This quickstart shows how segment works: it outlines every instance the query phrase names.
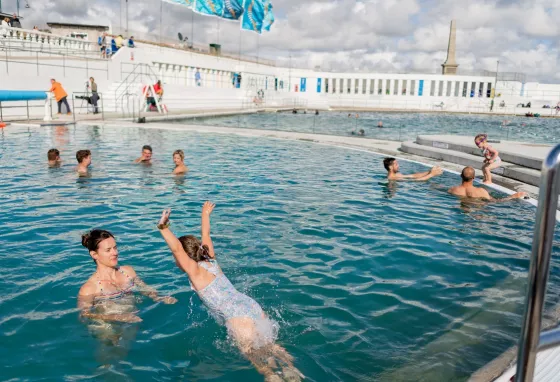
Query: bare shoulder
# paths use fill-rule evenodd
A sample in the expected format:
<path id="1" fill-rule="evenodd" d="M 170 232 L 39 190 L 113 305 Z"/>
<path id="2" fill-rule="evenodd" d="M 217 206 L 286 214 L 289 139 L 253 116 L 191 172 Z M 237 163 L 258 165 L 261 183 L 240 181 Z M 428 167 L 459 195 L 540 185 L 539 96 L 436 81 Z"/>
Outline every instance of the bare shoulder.
<path id="1" fill-rule="evenodd" d="M 134 269 L 130 266 L 120 266 L 120 270 L 121 270 L 125 273 L 130 277 L 133 278 L 137 276 L 137 275 Z"/>
<path id="2" fill-rule="evenodd" d="M 79 291 L 79 296 L 88 296 L 95 295 L 97 292 L 97 284 L 93 281 L 95 280 L 90 279 L 83 285 L 82 286 Z"/>
<path id="3" fill-rule="evenodd" d="M 449 193 L 456 196 L 465 196 L 466 194 L 464 188 L 460 186 L 453 186 L 448 190 L 448 194 Z"/>
<path id="4" fill-rule="evenodd" d="M 491 199 L 490 195 L 486 189 L 477 187 L 475 190 L 476 194 L 475 193 L 475 197 L 487 199 Z"/>

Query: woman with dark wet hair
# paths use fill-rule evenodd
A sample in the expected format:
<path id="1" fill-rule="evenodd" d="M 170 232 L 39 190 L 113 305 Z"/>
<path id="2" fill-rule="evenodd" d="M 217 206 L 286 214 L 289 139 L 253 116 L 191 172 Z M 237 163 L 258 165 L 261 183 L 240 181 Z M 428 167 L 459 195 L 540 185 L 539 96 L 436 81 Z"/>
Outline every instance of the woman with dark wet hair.
<path id="1" fill-rule="evenodd" d="M 87 249 L 95 264 L 97 269 L 85 284 L 81 287 L 78 297 L 78 306 L 81 311 L 81 317 L 99 320 L 125 322 L 140 322 L 141 320 L 135 313 L 135 307 L 133 292 L 137 291 L 151 298 L 156 302 L 160 301 L 166 304 L 173 304 L 178 301 L 171 296 L 160 297 L 154 289 L 146 285 L 137 275 L 133 268 L 129 266 L 118 266 L 118 259 L 119 255 L 115 238 L 109 231 L 95 229 L 86 234 L 82 235 L 82 245 Z"/>

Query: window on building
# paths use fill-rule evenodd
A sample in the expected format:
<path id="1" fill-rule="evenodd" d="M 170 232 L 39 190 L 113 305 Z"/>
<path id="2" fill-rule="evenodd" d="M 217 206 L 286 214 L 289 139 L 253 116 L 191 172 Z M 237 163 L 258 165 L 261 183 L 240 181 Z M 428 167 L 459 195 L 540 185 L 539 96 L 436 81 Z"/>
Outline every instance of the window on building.
<path id="1" fill-rule="evenodd" d="M 354 91 L 355 89 L 354 93 L 357 94 L 359 93 L 359 81 L 358 79 L 354 79 Z"/>
<path id="2" fill-rule="evenodd" d="M 447 81 L 447 85 L 446 96 L 449 97 L 451 96 L 452 88 L 452 83 L 451 81 Z"/>
<path id="3" fill-rule="evenodd" d="M 383 95 L 382 84 L 382 80 L 379 80 L 378 83 L 378 95 Z"/>
<path id="4" fill-rule="evenodd" d="M 370 81 L 370 94 L 374 94 L 375 82 L 374 78 L 373 80 L 372 78 Z"/>
<path id="5" fill-rule="evenodd" d="M 393 95 L 398 95 L 399 93 L 399 80 L 394 80 L 393 93 Z"/>
<path id="6" fill-rule="evenodd" d="M 463 82 L 462 97 L 467 97 L 468 86 L 468 82 Z"/>
<path id="7" fill-rule="evenodd" d="M 436 81 L 434 80 L 431 81 L 430 92 L 430 96 L 435 96 Z"/>
<path id="8" fill-rule="evenodd" d="M 402 93 L 401 93 L 403 96 L 406 95 L 407 91 L 406 90 L 408 80 L 407 82 L 407 80 L 403 80 L 402 83 Z"/>
<path id="9" fill-rule="evenodd" d="M 390 95 L 390 81 L 392 81 L 388 79 L 387 81 L 386 79 L 386 92 L 385 90 L 386 95 Z"/>
<path id="10" fill-rule="evenodd" d="M 347 93 L 348 94 L 352 93 L 351 92 L 351 79 L 346 79 Z"/>
<path id="11" fill-rule="evenodd" d="M 456 81 L 455 84 L 454 95 L 455 97 L 459 97 L 460 86 L 460 82 L 458 81 Z"/>
<path id="12" fill-rule="evenodd" d="M 470 96 L 471 98 L 475 96 L 476 88 L 476 82 L 472 82 L 471 85 L 470 92 Z"/>
<path id="13" fill-rule="evenodd" d="M 480 82 L 479 85 L 478 93 L 478 97 L 482 97 L 483 93 L 484 82 Z"/>
<path id="14" fill-rule="evenodd" d="M 366 94 L 367 86 L 367 81 L 368 80 L 364 79 L 362 81 L 362 94 Z"/>
<path id="15" fill-rule="evenodd" d="M 444 81 L 439 81 L 438 92 L 438 96 L 443 96 L 443 91 Z"/>
<path id="16" fill-rule="evenodd" d="M 330 80 L 326 78 L 324 80 L 324 93 L 328 93 L 329 87 L 329 82 Z"/>
<path id="17" fill-rule="evenodd" d="M 66 37 L 69 37 L 74 38 L 87 40 L 88 38 L 88 33 L 82 32 L 72 32 Z"/>
<path id="18" fill-rule="evenodd" d="M 416 80 L 411 80 L 410 85 L 410 93 L 408 93 L 412 96 L 414 96 L 415 92 L 416 82 Z"/>
<path id="19" fill-rule="evenodd" d="M 344 88 L 344 79 L 339 79 L 339 93 L 341 93 L 342 95 Z"/>
<path id="20" fill-rule="evenodd" d="M 486 85 L 488 85 L 486 94 L 488 99 L 489 97 L 490 99 L 492 92 L 492 83 L 490 82 Z"/>
<path id="21" fill-rule="evenodd" d="M 337 81 L 337 79 L 335 78 L 336 79 L 332 79 L 332 92 L 333 94 L 336 93 L 337 85 L 336 87 L 337 83 L 336 85 Z"/>

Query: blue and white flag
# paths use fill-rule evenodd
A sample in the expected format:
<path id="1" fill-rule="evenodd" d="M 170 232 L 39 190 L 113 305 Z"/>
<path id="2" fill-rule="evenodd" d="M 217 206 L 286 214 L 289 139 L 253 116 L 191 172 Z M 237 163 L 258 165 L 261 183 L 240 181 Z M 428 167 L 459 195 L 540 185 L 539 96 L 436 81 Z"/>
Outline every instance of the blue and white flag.
<path id="1" fill-rule="evenodd" d="M 244 12 L 243 5 L 243 0 L 223 0 L 224 5 L 223 18 L 231 20 L 238 20 Z"/>
<path id="2" fill-rule="evenodd" d="M 222 17 L 224 12 L 224 0 L 194 0 L 193 10 L 198 13 L 209 16 L 217 16 Z"/>
<path id="3" fill-rule="evenodd" d="M 173 4 L 185 6 L 189 8 L 192 8 L 194 0 L 162 0 L 162 1 Z"/>
<path id="4" fill-rule="evenodd" d="M 264 17 L 264 5 L 263 0 L 244 0 L 243 3 L 244 13 L 242 19 L 241 25 L 241 29 L 252 31 L 260 34 L 262 32 Z"/>
<path id="5" fill-rule="evenodd" d="M 267 30 L 265 31 L 270 31 L 270 29 L 275 20 L 273 13 L 273 7 L 269 0 L 265 0 L 265 9 L 264 7 L 265 12 L 263 24 L 263 29 Z"/>

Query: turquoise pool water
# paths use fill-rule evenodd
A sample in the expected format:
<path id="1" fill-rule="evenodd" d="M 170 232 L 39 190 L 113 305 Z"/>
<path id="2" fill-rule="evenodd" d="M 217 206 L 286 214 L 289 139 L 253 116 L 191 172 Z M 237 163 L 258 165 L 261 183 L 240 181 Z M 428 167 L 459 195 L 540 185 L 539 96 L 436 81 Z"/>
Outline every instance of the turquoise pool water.
<path id="1" fill-rule="evenodd" d="M 365 138 L 371 138 L 403 141 L 416 139 L 418 134 L 450 134 L 474 136 L 479 133 L 488 133 L 491 139 L 512 140 L 539 143 L 560 143 L 560 118 L 531 118 L 523 117 L 456 114 L 420 113 L 403 113 L 375 112 L 357 113 L 360 118 L 355 118 L 356 112 L 349 119 L 348 112 L 322 112 L 316 117 L 311 109 L 308 114 L 274 113 L 265 113 L 209 118 L 186 119 L 178 122 L 192 124 L 204 124 L 218 126 L 252 128 L 315 133 L 337 135 L 349 135 L 353 131 L 365 130 Z M 379 120 L 383 122 L 384 128 L 377 128 Z M 506 125 L 502 125 L 504 121 L 508 121 Z"/>
<path id="2" fill-rule="evenodd" d="M 237 288 L 257 300 L 280 325 L 279 343 L 296 357 L 296 366 L 312 381 L 393 381 L 398 380 L 465 381 L 471 373 L 517 342 L 535 208 L 520 201 L 484 206 L 464 204 L 444 192 L 459 179 L 447 173 L 426 183 L 387 184 L 378 155 L 309 143 L 198 134 L 173 131 L 80 126 L 37 129 L 10 127 L 0 131 L 0 316 L 2 379 L 49 380 L 161 380 L 258 381 L 263 379 L 227 339 L 226 331 L 213 320 L 190 289 L 186 277 L 178 271 L 155 226 L 163 207 L 172 207 L 174 232 L 198 234 L 201 203 L 208 198 L 216 202 L 212 231 L 221 266 Z M 75 310 L 77 290 L 95 269 L 80 241 L 80 234 L 96 226 L 113 231 L 120 246 L 120 264 L 132 265 L 145 281 L 180 300 L 176 305 L 160 305 L 138 296 L 137 307 L 144 322 L 112 328 L 122 338 L 117 346 L 98 339 Z M 72 171 L 75 150 L 89 147 L 93 154 L 92 178 L 77 178 Z M 183 148 L 191 171 L 185 178 L 170 177 L 173 150 Z M 146 143 L 153 145 L 155 162 L 151 169 L 131 164 Z M 57 170 L 46 168 L 46 151 L 57 146 L 67 164 Z M 557 303 L 560 281 L 556 261 L 551 275 L 550 303 Z M 400 162 L 403 172 L 423 170 L 420 164 Z"/>

